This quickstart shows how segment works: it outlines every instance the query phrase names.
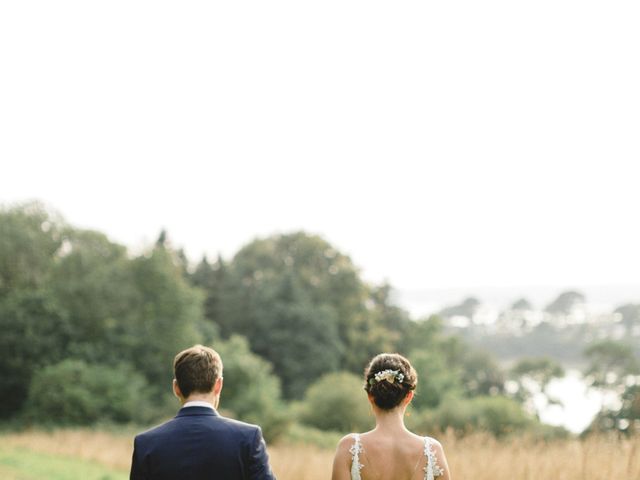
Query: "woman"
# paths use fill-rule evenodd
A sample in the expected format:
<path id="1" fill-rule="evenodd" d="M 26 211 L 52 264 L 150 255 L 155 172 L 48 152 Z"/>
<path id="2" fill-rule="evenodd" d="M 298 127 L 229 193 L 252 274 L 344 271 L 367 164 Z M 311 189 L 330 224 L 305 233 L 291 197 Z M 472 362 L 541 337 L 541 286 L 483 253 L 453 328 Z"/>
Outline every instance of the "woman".
<path id="1" fill-rule="evenodd" d="M 376 421 L 376 427 L 368 433 L 347 435 L 339 442 L 334 459 L 332 480 L 412 480 L 425 479 L 452 480 L 443 449 L 439 442 L 429 437 L 421 437 L 409 431 L 404 425 L 404 416 L 407 406 L 412 400 L 417 383 L 417 373 L 406 358 L 398 354 L 383 353 L 373 358 L 365 370 L 365 387 Z"/>

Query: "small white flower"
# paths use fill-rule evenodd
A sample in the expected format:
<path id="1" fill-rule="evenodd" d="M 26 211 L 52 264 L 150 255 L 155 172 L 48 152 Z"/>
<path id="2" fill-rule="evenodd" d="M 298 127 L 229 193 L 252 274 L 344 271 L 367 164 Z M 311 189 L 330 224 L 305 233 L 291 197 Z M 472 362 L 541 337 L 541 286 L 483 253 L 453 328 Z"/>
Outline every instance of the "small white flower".
<path id="1" fill-rule="evenodd" d="M 400 371 L 396 370 L 387 369 L 376 373 L 374 376 L 375 383 L 385 380 L 391 383 L 395 383 L 396 379 L 401 384 L 404 380 L 404 375 Z"/>

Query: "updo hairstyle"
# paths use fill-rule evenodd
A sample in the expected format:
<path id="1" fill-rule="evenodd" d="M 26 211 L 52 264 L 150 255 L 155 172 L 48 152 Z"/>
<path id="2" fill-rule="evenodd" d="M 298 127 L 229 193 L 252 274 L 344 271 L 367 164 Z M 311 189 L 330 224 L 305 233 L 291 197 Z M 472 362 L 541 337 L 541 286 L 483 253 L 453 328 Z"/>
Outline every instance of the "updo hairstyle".
<path id="1" fill-rule="evenodd" d="M 382 353 L 373 358 L 365 369 L 365 382 L 364 389 L 373 398 L 375 405 L 384 410 L 390 410 L 398 406 L 404 399 L 408 393 L 416 388 L 417 384 L 417 374 L 415 370 L 407 359 L 401 355 L 396 353 Z M 382 375 L 385 379 L 381 377 L 381 373 L 389 370 L 399 372 L 395 376 L 392 374 Z M 375 374 L 379 374 L 377 379 Z"/>

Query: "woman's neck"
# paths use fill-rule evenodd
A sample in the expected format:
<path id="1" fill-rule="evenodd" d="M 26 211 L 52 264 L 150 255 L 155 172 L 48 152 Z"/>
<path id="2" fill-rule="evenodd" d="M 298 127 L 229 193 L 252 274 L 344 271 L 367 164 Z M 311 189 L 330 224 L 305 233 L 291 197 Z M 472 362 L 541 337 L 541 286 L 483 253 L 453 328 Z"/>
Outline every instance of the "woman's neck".
<path id="1" fill-rule="evenodd" d="M 401 407 L 389 411 L 385 411 L 373 408 L 376 420 L 376 425 L 375 430 L 383 432 L 388 432 L 390 433 L 403 431 L 407 431 L 404 421 L 404 417 L 405 409 Z"/>

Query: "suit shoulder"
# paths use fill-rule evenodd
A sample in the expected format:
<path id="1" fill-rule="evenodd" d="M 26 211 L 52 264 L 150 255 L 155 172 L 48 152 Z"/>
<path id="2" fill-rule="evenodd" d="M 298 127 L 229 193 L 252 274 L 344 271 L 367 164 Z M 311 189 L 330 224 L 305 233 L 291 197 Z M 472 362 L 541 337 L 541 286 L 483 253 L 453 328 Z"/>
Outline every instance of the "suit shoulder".
<path id="1" fill-rule="evenodd" d="M 257 425 L 252 424 L 233 419 L 226 417 L 220 416 L 219 419 L 230 429 L 247 434 L 256 434 L 256 432 L 261 431 L 261 428 Z"/>
<path id="2" fill-rule="evenodd" d="M 175 417 L 159 425 L 152 427 L 147 430 L 137 434 L 135 437 L 135 441 L 140 441 L 160 435 L 168 431 L 172 428 L 175 423 Z"/>

